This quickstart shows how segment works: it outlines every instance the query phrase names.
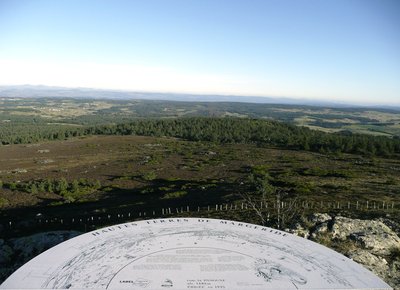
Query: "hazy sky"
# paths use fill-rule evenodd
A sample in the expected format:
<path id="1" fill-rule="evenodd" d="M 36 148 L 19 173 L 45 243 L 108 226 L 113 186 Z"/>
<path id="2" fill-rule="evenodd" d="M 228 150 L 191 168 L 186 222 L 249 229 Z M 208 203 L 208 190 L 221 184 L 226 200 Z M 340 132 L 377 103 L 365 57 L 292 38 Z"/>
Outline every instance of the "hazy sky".
<path id="1" fill-rule="evenodd" d="M 46 1 L 0 0 L 0 85 L 17 84 L 36 84 L 136 90 L 142 91 L 208 93 L 266 96 L 282 96 L 358 102 L 400 104 L 400 0 L 318 0 L 291 1 L 279 0 L 188 0 L 94 1 L 52 0 Z"/>

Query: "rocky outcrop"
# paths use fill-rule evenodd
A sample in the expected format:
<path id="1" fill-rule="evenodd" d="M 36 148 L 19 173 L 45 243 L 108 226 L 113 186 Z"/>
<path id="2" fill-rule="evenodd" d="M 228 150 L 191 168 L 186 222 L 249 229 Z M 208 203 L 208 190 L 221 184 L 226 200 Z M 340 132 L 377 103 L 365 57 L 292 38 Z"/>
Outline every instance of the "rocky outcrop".
<path id="1" fill-rule="evenodd" d="M 7 240 L 0 239 L 0 283 L 8 277 L 8 276 L 25 263 L 37 255 L 46 250 L 64 241 L 81 234 L 81 232 L 73 231 L 56 231 L 50 232 L 41 233 L 29 236 Z"/>
<path id="2" fill-rule="evenodd" d="M 384 280 L 396 289 L 400 289 L 400 238 L 393 229 L 397 229 L 393 221 L 385 220 L 367 220 L 353 219 L 340 216 L 332 217 L 326 214 L 314 214 L 302 223 L 297 223 L 292 229 L 288 229 L 289 232 L 308 238 L 332 248 L 366 267 Z"/>
<path id="3" fill-rule="evenodd" d="M 346 217 L 336 217 L 332 227 L 332 234 L 333 238 L 337 238 L 343 240 L 351 239 L 360 244 L 362 248 L 367 250 L 373 254 L 381 256 L 385 256 L 390 255 L 393 250 L 400 247 L 400 238 L 390 228 L 380 221 L 363 220 L 344 218 Z"/>
<path id="4" fill-rule="evenodd" d="M 316 225 L 317 225 L 330 221 L 332 218 L 329 214 L 325 213 L 316 213 L 311 216 L 310 217 L 310 222 L 315 224 Z"/>

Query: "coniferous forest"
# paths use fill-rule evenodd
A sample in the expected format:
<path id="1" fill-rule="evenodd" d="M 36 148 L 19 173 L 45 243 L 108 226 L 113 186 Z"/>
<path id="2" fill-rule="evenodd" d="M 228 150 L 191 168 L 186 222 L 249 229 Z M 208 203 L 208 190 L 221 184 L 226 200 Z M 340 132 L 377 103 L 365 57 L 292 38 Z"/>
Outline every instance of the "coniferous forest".
<path id="1" fill-rule="evenodd" d="M 400 137 L 389 138 L 384 136 L 375 136 L 359 134 L 354 134 L 350 132 L 328 133 L 277 121 L 271 121 L 252 119 L 228 118 L 203 118 L 193 117 L 191 118 L 167 119 L 145 119 L 113 125 L 83 126 L 33 124 L 3 125 L 0 130 L 0 140 L 2 145 L 13 144 L 22 144 L 53 140 L 62 140 L 72 137 L 94 135 L 128 135 L 181 138 L 190 141 L 207 141 L 221 144 L 232 143 L 247 143 L 286 149 L 301 150 L 325 153 L 351 153 L 369 156 L 397 157 L 400 152 Z"/>

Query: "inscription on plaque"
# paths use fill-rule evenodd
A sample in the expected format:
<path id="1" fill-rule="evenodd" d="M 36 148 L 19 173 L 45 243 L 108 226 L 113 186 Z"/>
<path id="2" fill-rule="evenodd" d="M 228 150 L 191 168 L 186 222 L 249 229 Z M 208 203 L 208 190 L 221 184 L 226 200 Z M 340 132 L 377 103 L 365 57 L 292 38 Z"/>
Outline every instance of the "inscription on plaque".
<path id="1" fill-rule="evenodd" d="M 44 289 L 48 288 L 67 289 L 73 288 L 104 289 L 391 289 L 388 285 L 366 269 L 338 253 L 305 239 L 273 229 L 256 225 L 224 220 L 185 218 L 151 220 L 116 225 L 82 235 L 62 243 L 38 256 L 20 268 L 1 285 L 1 289 Z"/>

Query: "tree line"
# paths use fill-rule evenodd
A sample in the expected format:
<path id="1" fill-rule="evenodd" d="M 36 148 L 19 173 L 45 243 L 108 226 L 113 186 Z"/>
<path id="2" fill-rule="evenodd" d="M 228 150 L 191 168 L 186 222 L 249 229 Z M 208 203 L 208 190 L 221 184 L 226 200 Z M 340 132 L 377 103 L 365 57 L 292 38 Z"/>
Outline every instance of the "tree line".
<path id="1" fill-rule="evenodd" d="M 191 118 L 165 119 L 144 119 L 118 124 L 91 126 L 82 126 L 46 125 L 42 124 L 25 126 L 20 124 L 13 126 L 0 126 L 0 144 L 9 144 L 32 143 L 48 140 L 61 140 L 72 137 L 91 135 L 132 135 L 166 137 L 174 137 L 192 141 L 203 141 L 219 143 L 253 143 L 265 146 L 270 146 L 287 149 L 302 150 L 325 153 L 352 153 L 371 156 L 396 157 L 400 154 L 400 137 L 390 138 L 382 136 L 376 136 L 353 134 L 349 132 L 327 133 L 276 121 L 256 119 L 224 118 L 211 118 L 195 117 Z"/>

